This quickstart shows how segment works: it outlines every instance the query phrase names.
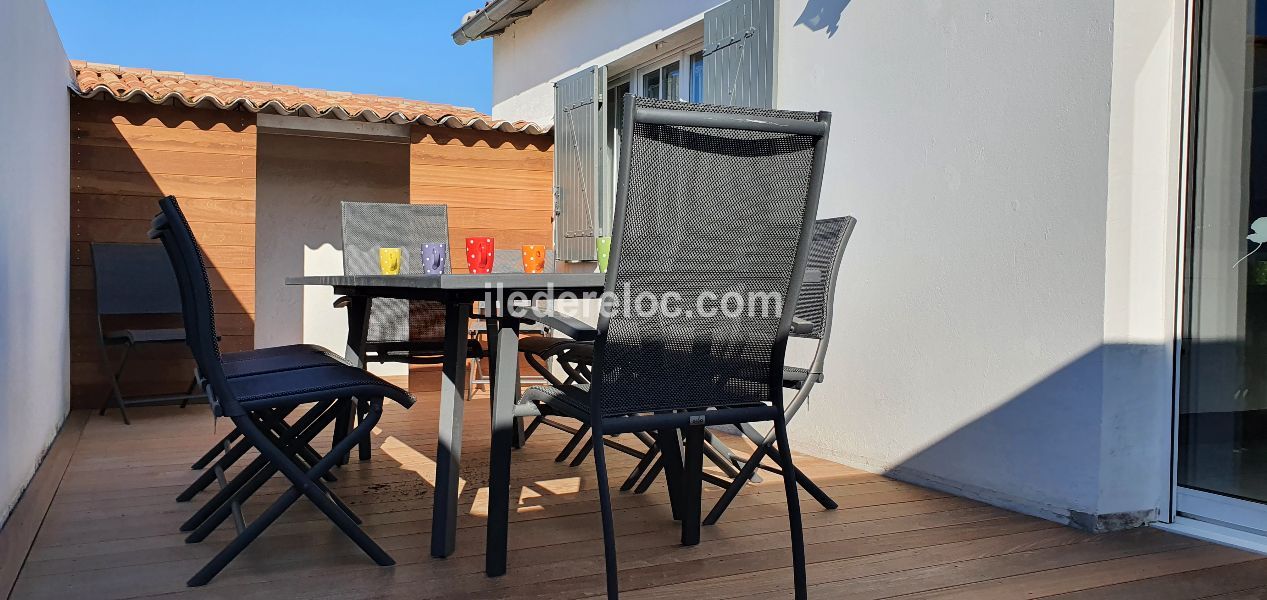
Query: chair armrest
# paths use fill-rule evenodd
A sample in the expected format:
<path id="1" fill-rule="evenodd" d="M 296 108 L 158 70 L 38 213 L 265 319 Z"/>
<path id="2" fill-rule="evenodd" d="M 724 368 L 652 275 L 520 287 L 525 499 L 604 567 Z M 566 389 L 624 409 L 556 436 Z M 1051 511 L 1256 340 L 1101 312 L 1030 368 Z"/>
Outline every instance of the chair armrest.
<path id="1" fill-rule="evenodd" d="M 335 308 L 345 308 L 349 306 L 351 302 L 351 297 L 347 296 L 342 296 L 335 300 L 332 306 Z"/>
<path id="2" fill-rule="evenodd" d="M 535 306 L 515 308 L 523 313 L 519 319 L 542 324 L 575 340 L 582 341 L 591 341 L 597 338 L 597 330 L 588 324 L 576 318 L 543 309 Z"/>
<path id="3" fill-rule="evenodd" d="M 790 333 L 793 335 L 805 335 L 813 333 L 815 327 L 812 322 L 802 319 L 794 317 L 792 321 Z"/>

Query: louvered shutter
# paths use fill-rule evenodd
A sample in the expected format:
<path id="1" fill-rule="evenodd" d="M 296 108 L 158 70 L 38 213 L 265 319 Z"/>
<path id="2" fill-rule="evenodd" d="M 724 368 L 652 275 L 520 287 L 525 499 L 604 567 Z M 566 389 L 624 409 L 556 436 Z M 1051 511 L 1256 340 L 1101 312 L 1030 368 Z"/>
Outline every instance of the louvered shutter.
<path id="1" fill-rule="evenodd" d="M 705 13 L 704 70 L 703 103 L 765 108 L 773 108 L 775 32 L 776 27 L 775 0 L 731 0 Z"/>
<path id="2" fill-rule="evenodd" d="M 606 67 L 594 66 L 555 82 L 555 175 L 556 249 L 559 260 L 595 260 L 595 220 L 600 197 L 604 192 L 604 163 L 606 111 L 605 101 Z"/>

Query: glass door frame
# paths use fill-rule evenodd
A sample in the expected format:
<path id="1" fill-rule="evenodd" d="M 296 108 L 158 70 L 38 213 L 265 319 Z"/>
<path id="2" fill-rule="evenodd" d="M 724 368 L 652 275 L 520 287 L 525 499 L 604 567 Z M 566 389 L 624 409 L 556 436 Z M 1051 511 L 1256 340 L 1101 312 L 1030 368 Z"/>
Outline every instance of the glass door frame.
<path id="1" fill-rule="evenodd" d="M 1187 331 L 1189 293 L 1187 281 L 1194 261 L 1189 226 L 1193 221 L 1197 192 L 1199 122 L 1204 6 L 1209 0 L 1186 0 L 1182 92 L 1183 120 L 1180 137 L 1179 177 L 1178 262 L 1176 293 L 1175 332 L 1173 361 L 1171 462 L 1169 506 L 1162 511 L 1162 522 L 1157 524 L 1159 528 L 1259 552 L 1267 552 L 1267 505 L 1179 485 L 1181 395 L 1183 391 L 1184 342 Z"/>

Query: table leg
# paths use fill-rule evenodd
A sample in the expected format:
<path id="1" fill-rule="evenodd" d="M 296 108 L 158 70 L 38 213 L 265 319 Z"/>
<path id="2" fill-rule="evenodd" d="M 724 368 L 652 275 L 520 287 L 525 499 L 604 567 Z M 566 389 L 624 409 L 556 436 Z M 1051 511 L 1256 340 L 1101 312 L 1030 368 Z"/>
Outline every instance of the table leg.
<path id="1" fill-rule="evenodd" d="M 516 379 L 518 363 L 518 331 L 512 322 L 497 328 L 497 342 L 491 345 L 498 350 L 491 358 L 501 376 L 492 386 L 492 436 L 490 461 L 488 515 L 486 534 L 486 575 L 491 576 L 503 575 L 506 571 L 510 484 L 511 453 L 515 405 L 518 389 Z"/>
<path id="2" fill-rule="evenodd" d="M 681 445 L 678 431 L 674 429 L 658 430 L 657 439 L 661 452 L 662 460 L 673 516 L 674 520 L 682 520 L 684 504 L 682 495 L 684 470 Z"/>
<path id="3" fill-rule="evenodd" d="M 364 351 L 368 330 L 369 317 L 373 299 L 365 296 L 351 296 L 347 307 L 348 323 L 348 335 L 343 359 L 349 364 L 359 368 L 365 368 L 365 356 Z M 354 397 L 346 400 L 345 414 L 339 416 L 335 429 L 335 444 L 341 441 L 354 424 L 354 419 L 359 418 L 358 402 Z M 346 465 L 349 460 L 350 453 L 338 458 L 339 465 Z"/>
<path id="4" fill-rule="evenodd" d="M 445 319 L 445 335 L 442 383 L 440 397 L 440 416 L 436 460 L 437 464 L 431 538 L 431 555 L 438 558 L 450 556 L 455 548 L 459 474 L 466 380 L 467 339 L 471 304 L 463 302 L 448 303 Z"/>

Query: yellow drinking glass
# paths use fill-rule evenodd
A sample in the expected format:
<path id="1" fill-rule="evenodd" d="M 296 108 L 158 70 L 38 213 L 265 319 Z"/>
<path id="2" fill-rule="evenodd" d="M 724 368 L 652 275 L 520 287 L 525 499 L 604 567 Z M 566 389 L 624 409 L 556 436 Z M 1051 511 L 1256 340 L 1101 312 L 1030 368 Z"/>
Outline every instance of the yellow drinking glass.
<path id="1" fill-rule="evenodd" d="M 388 247 L 379 249 L 380 270 L 383 275 L 398 275 L 400 271 L 402 248 L 396 248 Z"/>

